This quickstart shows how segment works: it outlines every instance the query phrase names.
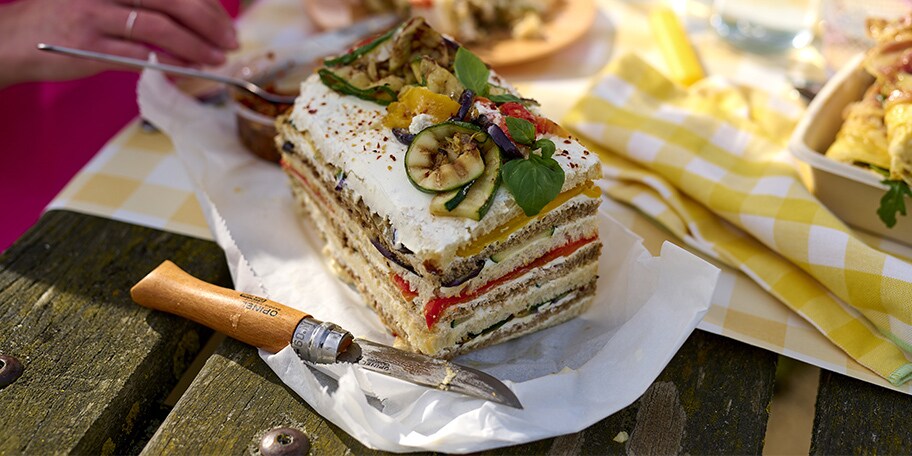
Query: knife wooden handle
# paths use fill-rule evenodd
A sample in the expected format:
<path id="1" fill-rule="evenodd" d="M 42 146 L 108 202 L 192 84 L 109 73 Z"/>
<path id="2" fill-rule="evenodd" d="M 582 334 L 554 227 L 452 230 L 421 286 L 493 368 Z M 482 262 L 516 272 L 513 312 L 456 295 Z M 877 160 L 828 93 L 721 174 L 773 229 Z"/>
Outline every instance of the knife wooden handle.
<path id="1" fill-rule="evenodd" d="M 288 345 L 298 323 L 310 315 L 268 299 L 207 283 L 187 273 L 170 261 L 166 260 L 131 288 L 131 296 L 135 302 L 145 307 L 178 315 L 204 325 L 238 340 L 274 353 Z"/>

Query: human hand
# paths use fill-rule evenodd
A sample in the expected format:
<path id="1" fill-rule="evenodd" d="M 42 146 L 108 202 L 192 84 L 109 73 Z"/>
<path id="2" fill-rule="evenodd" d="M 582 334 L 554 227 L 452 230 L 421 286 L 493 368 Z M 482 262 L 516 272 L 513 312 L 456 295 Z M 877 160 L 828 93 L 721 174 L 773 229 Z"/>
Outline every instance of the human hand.
<path id="1" fill-rule="evenodd" d="M 225 52 L 238 47 L 232 19 L 217 0 L 22 0 L 0 6 L 0 88 L 19 82 L 75 79 L 118 67 L 107 64 L 46 53 L 37 50 L 36 45 L 41 42 L 144 59 L 153 49 L 161 62 L 186 66 L 217 65 L 225 62 Z"/>

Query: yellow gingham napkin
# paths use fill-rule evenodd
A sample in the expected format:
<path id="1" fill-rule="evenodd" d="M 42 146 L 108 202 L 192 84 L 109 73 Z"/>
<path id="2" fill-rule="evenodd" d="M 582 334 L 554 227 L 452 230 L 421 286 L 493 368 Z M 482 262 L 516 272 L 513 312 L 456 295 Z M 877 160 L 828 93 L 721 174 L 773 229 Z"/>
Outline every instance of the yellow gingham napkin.
<path id="1" fill-rule="evenodd" d="M 802 110 L 797 105 L 770 97 L 759 91 L 730 86 L 708 78 L 684 90 L 634 55 L 615 59 L 601 78 L 570 112 L 563 123 L 582 137 L 603 158 L 603 190 L 613 198 L 631 204 L 700 251 L 742 271 L 808 321 L 853 358 L 897 386 L 912 377 L 912 264 L 867 246 L 805 189 L 790 161 L 784 145 Z"/>

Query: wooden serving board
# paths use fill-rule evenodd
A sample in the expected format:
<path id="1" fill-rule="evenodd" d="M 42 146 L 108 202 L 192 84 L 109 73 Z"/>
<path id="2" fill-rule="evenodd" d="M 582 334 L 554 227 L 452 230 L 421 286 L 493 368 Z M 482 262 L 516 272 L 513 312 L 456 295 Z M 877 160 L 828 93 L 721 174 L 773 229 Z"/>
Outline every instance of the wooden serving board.
<path id="1" fill-rule="evenodd" d="M 561 50 L 578 39 L 588 31 L 593 24 L 596 13 L 596 5 L 595 0 L 563 0 L 561 7 L 545 20 L 542 32 L 543 38 L 515 39 L 493 39 L 468 47 L 485 62 L 496 68 L 518 64 L 546 56 Z"/>

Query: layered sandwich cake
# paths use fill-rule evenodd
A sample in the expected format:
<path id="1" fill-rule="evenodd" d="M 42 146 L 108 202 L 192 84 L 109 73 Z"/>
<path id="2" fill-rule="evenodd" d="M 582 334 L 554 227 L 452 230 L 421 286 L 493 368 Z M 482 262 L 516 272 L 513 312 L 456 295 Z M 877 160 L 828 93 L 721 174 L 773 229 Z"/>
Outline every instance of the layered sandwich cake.
<path id="1" fill-rule="evenodd" d="M 356 288 L 404 348 L 444 359 L 554 325 L 580 314 L 593 301 L 600 248 L 596 215 L 601 193 L 592 181 L 600 177 L 599 160 L 559 126 L 541 115 L 536 101 L 525 98 L 469 52 L 416 18 L 335 58 L 327 59 L 317 73 L 306 80 L 292 110 L 277 120 L 277 144 L 282 151 L 282 163 L 307 224 L 317 227 L 326 243 L 324 251 L 337 273 Z"/>

